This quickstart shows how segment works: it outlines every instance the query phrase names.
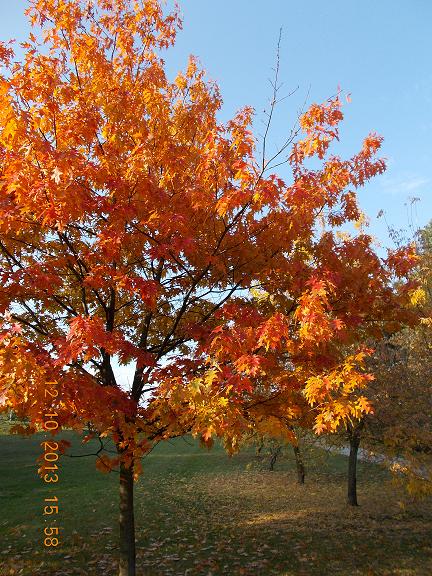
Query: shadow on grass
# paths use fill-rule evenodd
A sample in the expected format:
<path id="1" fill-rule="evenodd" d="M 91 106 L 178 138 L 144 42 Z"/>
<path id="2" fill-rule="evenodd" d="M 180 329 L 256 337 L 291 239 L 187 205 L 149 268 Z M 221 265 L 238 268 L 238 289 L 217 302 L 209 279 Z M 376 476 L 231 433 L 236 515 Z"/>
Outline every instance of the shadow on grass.
<path id="1" fill-rule="evenodd" d="M 144 463 L 145 474 L 136 485 L 136 508 L 138 563 L 138 576 L 235 576 L 276 575 L 280 576 L 373 575 L 426 576 L 432 575 L 432 550 L 431 543 L 432 511 L 430 501 L 402 508 L 397 502 L 401 497 L 392 487 L 381 470 L 374 465 L 360 464 L 360 508 L 350 510 L 345 504 L 345 457 L 339 456 L 323 460 L 314 455 L 315 468 L 309 475 L 305 486 L 296 485 L 293 463 L 285 459 L 277 472 L 261 471 L 251 451 L 229 459 L 220 447 L 208 452 L 199 448 L 196 443 L 179 440 L 157 447 Z M 104 475 L 96 471 L 92 458 L 61 458 L 59 483 L 53 489 L 59 498 L 60 507 L 58 521 L 62 534 L 61 547 L 50 550 L 44 549 L 42 505 L 49 490 L 36 475 L 35 459 L 39 455 L 41 437 L 24 439 L 0 436 L 0 502 L 2 509 L 0 524 L 0 575 L 43 576 L 114 576 L 116 572 L 117 544 L 117 474 Z M 73 452 L 91 451 L 92 446 L 80 447 L 74 443 Z M 66 431 L 62 436 L 70 439 L 72 435 Z"/>
<path id="2" fill-rule="evenodd" d="M 248 472 L 228 475 L 198 476 L 181 485 L 173 479 L 166 480 L 166 489 L 159 491 L 158 510 L 153 509 L 149 497 L 157 488 L 148 486 L 145 494 L 139 495 L 140 517 L 144 519 L 146 528 L 140 531 L 140 564 L 144 567 L 143 574 L 193 574 L 294 575 L 367 574 L 432 575 L 431 539 L 432 518 L 430 509 L 421 511 L 415 508 L 402 513 L 393 500 L 388 486 L 371 482 L 363 487 L 364 506 L 354 510 L 347 508 L 343 502 L 345 488 L 338 482 L 323 482 L 319 476 L 312 477 L 308 485 L 301 487 L 287 479 L 286 473 L 268 473 Z"/>

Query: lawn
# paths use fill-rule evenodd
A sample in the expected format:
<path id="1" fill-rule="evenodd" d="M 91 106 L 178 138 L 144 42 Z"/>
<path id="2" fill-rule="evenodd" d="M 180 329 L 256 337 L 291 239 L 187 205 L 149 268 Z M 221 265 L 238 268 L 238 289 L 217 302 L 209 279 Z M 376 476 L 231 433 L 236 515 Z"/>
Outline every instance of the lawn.
<path id="1" fill-rule="evenodd" d="M 144 461 L 144 475 L 136 485 L 136 508 L 138 563 L 138 576 L 278 575 L 285 576 L 366 575 L 430 576 L 432 572 L 432 505 L 430 501 L 411 502 L 391 484 L 385 473 L 376 465 L 361 463 L 359 473 L 359 508 L 349 510 L 345 503 L 345 471 L 347 462 L 345 456 L 327 456 L 317 450 L 308 457 L 309 473 L 304 486 L 297 485 L 290 451 L 271 473 L 250 449 L 229 459 L 218 445 L 211 451 L 203 450 L 191 438 L 162 443 Z M 60 458 L 60 481 L 52 488 L 36 476 L 35 458 L 40 454 L 42 435 L 29 438 L 13 437 L 3 434 L 0 438 L 0 507 L 0 575 L 47 576 L 61 575 L 110 576 L 116 574 L 117 538 L 117 474 L 104 475 L 95 470 L 94 458 Z M 53 495 L 59 498 L 58 526 L 61 532 L 61 547 L 47 551 L 43 545 L 43 500 Z M 91 446 L 82 447 L 74 441 L 73 454 L 93 451 Z M 72 439 L 72 432 L 63 432 L 62 437 Z"/>

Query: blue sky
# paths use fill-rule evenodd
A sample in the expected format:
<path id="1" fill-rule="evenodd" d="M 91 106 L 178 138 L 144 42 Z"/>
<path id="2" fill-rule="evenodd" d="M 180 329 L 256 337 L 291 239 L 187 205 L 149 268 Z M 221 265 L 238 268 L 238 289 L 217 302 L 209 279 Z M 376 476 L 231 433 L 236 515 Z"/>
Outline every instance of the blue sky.
<path id="1" fill-rule="evenodd" d="M 255 126 L 257 133 L 262 130 L 263 111 L 271 94 L 269 82 L 274 64 L 279 28 L 283 27 L 280 78 L 284 84 L 280 95 L 285 95 L 298 86 L 298 91 L 278 108 L 269 144 L 276 147 L 289 132 L 299 109 L 309 90 L 309 102 L 324 100 L 336 92 L 338 86 L 352 95 L 352 102 L 344 107 L 345 119 L 341 133 L 341 142 L 334 151 L 343 156 L 354 154 L 369 131 L 376 131 L 385 137 L 383 154 L 388 160 L 388 172 L 369 183 L 359 194 L 361 206 L 370 218 L 370 232 L 385 245 L 391 245 L 384 220 L 375 218 L 382 208 L 390 226 L 407 228 L 411 221 L 417 227 L 426 224 L 432 217 L 432 69 L 431 65 L 432 49 L 432 3 L 428 0 L 333 0 L 327 3 L 320 0 L 182 0 L 180 4 L 185 23 L 175 46 L 166 57 L 170 73 L 183 66 L 191 53 L 198 57 L 211 78 L 219 83 L 225 101 L 221 119 L 226 120 L 242 105 L 252 105 L 257 111 Z M 0 39 L 24 38 L 27 26 L 23 13 L 26 2 L 22 0 L 0 0 Z M 409 203 L 412 197 L 421 198 L 412 208 Z"/>

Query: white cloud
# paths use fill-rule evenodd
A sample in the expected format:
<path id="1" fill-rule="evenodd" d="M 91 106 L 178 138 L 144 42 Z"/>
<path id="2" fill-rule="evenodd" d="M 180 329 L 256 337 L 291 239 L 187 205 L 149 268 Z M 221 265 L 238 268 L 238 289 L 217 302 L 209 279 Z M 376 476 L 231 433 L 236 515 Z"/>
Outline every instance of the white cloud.
<path id="1" fill-rule="evenodd" d="M 431 183 L 430 179 L 419 176 L 409 175 L 401 175 L 397 176 L 385 176 L 382 178 L 381 185 L 384 192 L 393 195 L 410 194 L 422 188 Z"/>

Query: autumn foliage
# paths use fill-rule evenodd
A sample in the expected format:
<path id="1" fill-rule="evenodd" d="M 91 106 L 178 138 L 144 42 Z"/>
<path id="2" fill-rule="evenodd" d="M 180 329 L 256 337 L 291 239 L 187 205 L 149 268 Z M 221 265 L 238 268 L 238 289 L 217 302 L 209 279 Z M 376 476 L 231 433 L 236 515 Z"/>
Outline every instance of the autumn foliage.
<path id="1" fill-rule="evenodd" d="M 432 293 L 431 289 L 432 273 L 432 226 L 430 222 L 425 228 L 419 231 L 417 235 L 418 255 L 419 259 L 413 275 L 418 281 L 418 285 L 411 293 L 411 303 L 420 321 L 415 326 L 407 327 L 382 341 L 375 346 L 375 352 L 368 365 L 376 378 L 368 386 L 367 396 L 371 398 L 374 406 L 374 414 L 363 421 L 365 425 L 362 434 L 362 444 L 373 451 L 381 454 L 399 482 L 403 484 L 411 496 L 421 497 L 432 493 L 432 414 L 431 365 Z"/>
<path id="2" fill-rule="evenodd" d="M 407 274 L 415 255 L 402 250 L 380 260 L 367 233 L 350 235 L 336 231 L 362 218 L 354 191 L 386 167 L 376 155 L 382 139 L 374 134 L 367 136 L 359 153 L 346 160 L 329 154 L 343 116 L 339 95 L 320 105 L 314 103 L 299 120 L 303 135 L 293 143 L 287 159 L 293 174 L 287 182 L 271 172 L 265 158 L 260 160 L 251 126 L 254 111 L 246 107 L 224 125 L 216 119 L 223 99 L 193 57 L 174 80 L 166 76 L 161 51 L 173 44 L 180 22 L 177 12 L 165 14 L 157 1 L 100 0 L 90 3 L 73 0 L 34 0 L 27 13 L 35 29 L 23 46 L 26 55 L 17 63 L 11 44 L 1 43 L 0 172 L 1 360 L 1 407 L 30 417 L 29 431 L 39 428 L 46 400 L 43 392 L 46 381 L 55 382 L 60 392 L 57 408 L 61 424 L 81 430 L 88 421 L 97 433 L 112 436 L 120 452 L 111 465 L 121 461 L 139 471 L 139 457 L 148 450 L 151 441 L 191 431 L 207 442 L 217 433 L 232 447 L 250 426 L 272 427 L 282 420 L 294 421 L 306 402 L 312 409 L 317 432 L 334 429 L 345 419 L 371 410 L 360 390 L 370 377 L 363 371 L 366 350 L 356 349 L 356 343 L 368 334 L 399 325 L 409 285 L 404 283 L 396 294 L 390 280 Z M 116 362 L 135 367 L 130 389 L 114 375 Z M 321 161 L 320 168 L 307 167 L 314 157 Z"/>

